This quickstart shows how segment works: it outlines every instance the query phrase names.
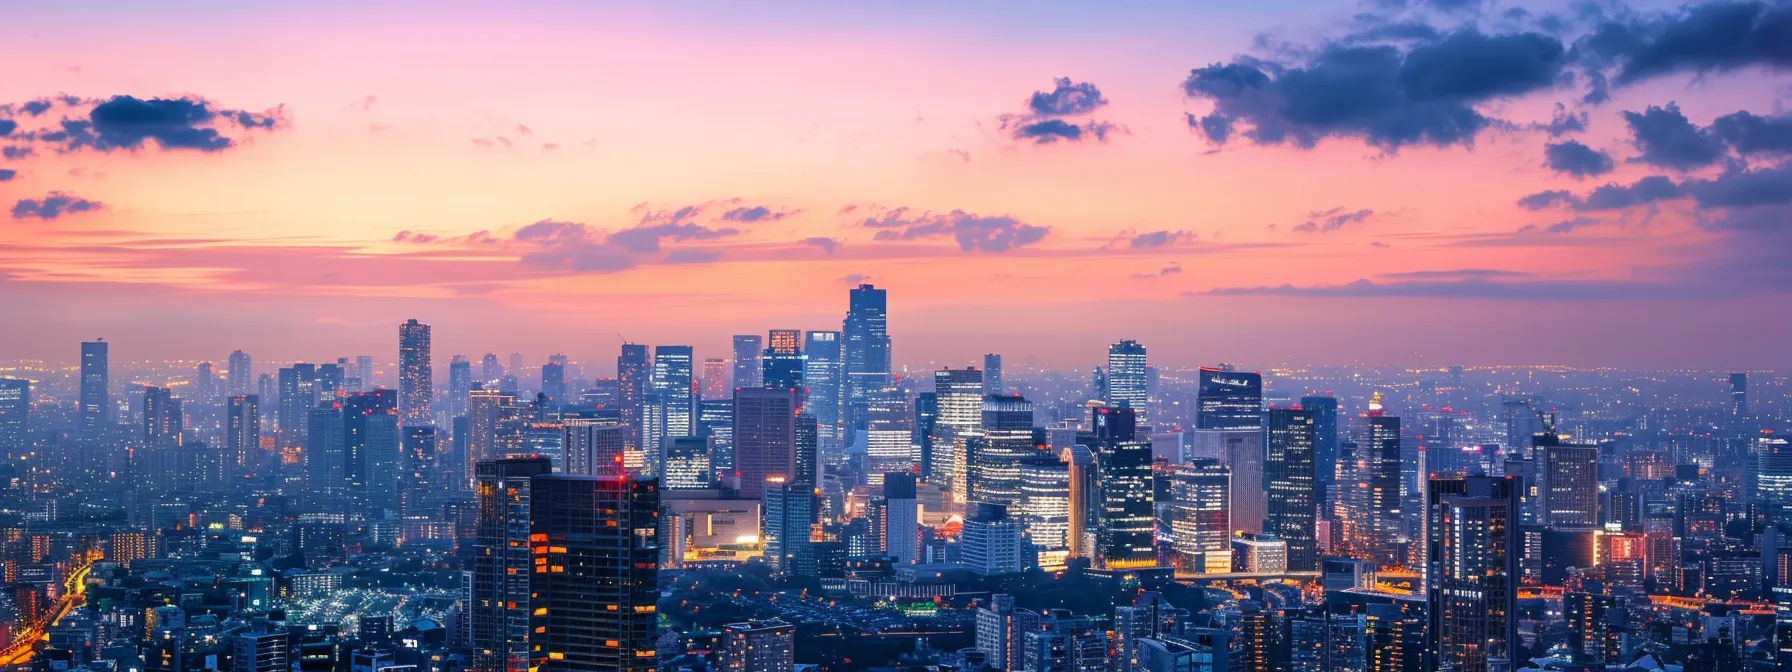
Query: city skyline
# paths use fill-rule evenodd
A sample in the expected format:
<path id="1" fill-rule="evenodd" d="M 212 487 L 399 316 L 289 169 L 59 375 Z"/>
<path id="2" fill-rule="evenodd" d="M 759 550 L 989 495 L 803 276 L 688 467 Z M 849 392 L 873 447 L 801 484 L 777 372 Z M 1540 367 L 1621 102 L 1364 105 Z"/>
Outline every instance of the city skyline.
<path id="1" fill-rule="evenodd" d="M 149 358 L 214 358 L 246 345 L 272 360 L 318 359 L 313 346 L 374 353 L 375 330 L 410 316 L 437 326 L 443 353 L 514 349 L 595 359 L 617 332 L 637 343 L 690 343 L 703 353 L 726 353 L 726 336 L 783 325 L 830 329 L 838 290 L 866 279 L 901 296 L 889 309 L 898 362 L 953 361 L 1017 342 L 1044 361 L 1074 363 L 1121 337 L 1149 344 L 1160 361 L 1279 361 L 1298 349 L 1313 363 L 1524 363 L 1635 367 L 1788 368 L 1777 339 L 1792 317 L 1760 306 L 1785 296 L 1785 207 L 1782 61 L 1749 51 L 1710 57 L 1588 42 L 1594 29 L 1627 29 L 1646 37 L 1699 16 L 1656 3 L 1567 17 L 1545 6 L 1490 9 L 1471 3 L 1329 3 L 1283 0 L 1242 8 L 1058 8 L 1016 21 L 1014 6 L 907 5 L 903 10 L 785 5 L 705 8 L 534 7 L 482 20 L 336 5 L 302 15 L 264 4 L 224 13 L 142 12 L 129 5 L 9 8 L 0 49 L 16 73 L 0 86 L 1 195 L 12 216 L 0 233 L 0 308 L 35 325 L 12 339 L 7 356 L 58 360 L 61 342 L 132 332 Z M 1410 69 L 1396 91 L 1336 120 L 1263 107 L 1214 85 L 1257 64 L 1330 77 L 1326 45 L 1378 45 Z M 251 69 L 195 67 L 197 45 L 225 47 Z M 1457 78 L 1447 91 L 1420 91 L 1420 65 Z M 1426 94 L 1468 121 L 1452 126 L 1423 114 Z M 1501 58 L 1485 69 L 1462 56 L 1480 45 Z M 161 60 L 128 58 L 122 45 L 152 45 Z M 64 131 L 62 118 L 95 124 L 83 134 Z M 1274 95 L 1305 94 L 1276 79 Z"/>

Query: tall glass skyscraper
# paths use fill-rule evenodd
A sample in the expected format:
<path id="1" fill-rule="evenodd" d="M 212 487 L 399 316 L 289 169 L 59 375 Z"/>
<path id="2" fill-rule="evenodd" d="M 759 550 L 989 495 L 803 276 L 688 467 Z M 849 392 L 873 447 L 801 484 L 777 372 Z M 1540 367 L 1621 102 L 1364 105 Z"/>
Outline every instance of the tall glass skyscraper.
<path id="1" fill-rule="evenodd" d="M 761 358 L 763 386 L 784 389 L 799 390 L 799 399 L 804 395 L 806 366 L 801 348 L 801 330 L 771 330 L 769 340 Z"/>
<path id="2" fill-rule="evenodd" d="M 1313 416 L 1315 436 L 1314 459 L 1319 511 L 1330 512 L 1338 455 L 1339 436 L 1338 431 L 1338 400 L 1329 396 L 1305 396 L 1300 399 L 1300 408 L 1309 411 Z"/>
<path id="3" fill-rule="evenodd" d="M 1263 425 L 1262 381 L 1260 373 L 1231 371 L 1218 368 L 1202 367 L 1199 372 L 1197 429 L 1229 430 L 1234 429 L 1259 430 Z"/>
<path id="4" fill-rule="evenodd" d="M 431 325 L 419 323 L 417 319 L 411 319 L 400 326 L 399 349 L 399 414 L 404 424 L 419 426 L 432 425 L 433 375 L 431 360 Z"/>
<path id="5" fill-rule="evenodd" d="M 449 392 L 448 409 L 450 418 L 466 416 L 468 409 L 468 398 L 473 385 L 473 376 L 471 363 L 465 356 L 457 354 L 453 356 L 449 365 Z"/>
<path id="6" fill-rule="evenodd" d="M 248 354 L 239 349 L 232 352 L 228 359 L 226 394 L 231 396 L 252 394 L 256 392 L 253 388 L 252 360 Z"/>
<path id="7" fill-rule="evenodd" d="M 763 383 L 761 358 L 764 347 L 763 337 L 752 333 L 752 335 L 733 335 L 733 387 L 761 387 Z"/>
<path id="8" fill-rule="evenodd" d="M 1155 492 L 1152 468 L 1152 451 L 1149 441 L 1109 441 L 1100 446 L 1096 461 L 1101 492 L 1101 514 L 1097 534 L 1095 563 L 1099 567 L 1111 570 L 1156 566 L 1155 535 Z"/>
<path id="9" fill-rule="evenodd" d="M 1318 567 L 1318 552 L 1316 535 L 1317 505 L 1313 456 L 1316 439 L 1314 412 L 1302 409 L 1277 409 L 1268 410 L 1266 429 L 1267 456 L 1264 476 L 1268 490 L 1267 515 L 1263 525 L 1264 531 L 1281 537 L 1287 544 L 1288 569 L 1292 571 L 1316 571 Z"/>
<path id="10" fill-rule="evenodd" d="M 865 425 L 865 410 L 869 393 L 888 387 L 891 383 L 891 341 L 887 331 L 887 303 L 886 292 L 869 284 L 862 284 L 849 291 L 849 306 L 842 328 L 844 370 L 844 416 L 847 427 L 852 430 L 863 429 Z"/>
<path id="11" fill-rule="evenodd" d="M 933 444 L 936 452 L 935 461 L 945 461 L 941 476 L 939 484 L 950 496 L 952 502 L 961 505 L 968 501 L 969 452 L 974 441 L 981 438 L 983 402 L 982 385 L 982 372 L 973 367 L 962 369 L 941 369 L 935 372 L 934 383 L 938 409 L 934 424 Z M 945 456 L 937 455 L 939 450 L 946 450 L 950 453 Z"/>
<path id="12" fill-rule="evenodd" d="M 967 482 L 969 502 L 1014 504 L 1013 510 L 1018 511 L 1021 494 L 1021 468 L 1026 461 L 1038 455 L 1033 435 L 1033 404 L 1021 396 L 985 395 L 982 402 L 981 420 L 982 436 L 969 460 L 970 471 Z"/>
<path id="13" fill-rule="evenodd" d="M 900 390 L 888 389 L 873 392 L 868 399 L 865 436 L 867 481 L 872 486 L 882 485 L 885 473 L 913 474 L 918 470 L 919 459 L 915 454 L 913 416 L 910 412 L 906 397 Z"/>
<path id="14" fill-rule="evenodd" d="M 829 452 L 836 451 L 846 435 L 842 432 L 840 408 L 842 399 L 844 367 L 841 348 L 841 334 L 837 331 L 808 331 L 805 338 L 804 351 L 806 357 L 804 378 L 808 391 L 804 408 L 816 418 L 823 449 Z"/>
<path id="15" fill-rule="evenodd" d="M 643 416 L 645 397 L 649 390 L 652 371 L 647 345 L 626 343 L 621 346 L 621 353 L 617 362 L 618 403 L 624 425 L 628 427 L 626 450 L 641 451 L 644 433 Z M 494 364 L 495 357 L 488 356 Z"/>
<path id="16" fill-rule="evenodd" d="M 655 346 L 652 374 L 652 389 L 660 395 L 665 408 L 665 437 L 680 437 L 693 435 L 695 427 L 695 391 L 693 387 L 693 352 L 691 346 L 675 345 Z M 662 446 L 642 446 L 643 450 L 650 451 L 659 450 Z"/>
<path id="17" fill-rule="evenodd" d="M 739 477 L 739 492 L 742 497 L 756 499 L 764 492 L 766 478 L 774 476 L 789 478 L 794 475 L 796 441 L 795 418 L 797 407 L 794 391 L 786 389 L 742 388 L 736 391 L 734 400 L 733 433 L 735 469 Z"/>
<path id="18" fill-rule="evenodd" d="M 984 357 L 984 391 L 986 395 L 994 395 L 1005 394 L 1003 375 L 1003 362 L 1001 354 L 987 353 Z"/>
<path id="19" fill-rule="evenodd" d="M 78 429 L 81 436 L 94 436 L 111 423 L 113 415 L 109 393 L 109 347 L 105 340 L 81 343 L 80 379 L 77 414 Z"/>
<path id="20" fill-rule="evenodd" d="M 1517 596 L 1521 547 L 1517 510 L 1517 484 L 1509 477 L 1471 477 L 1460 479 L 1429 479 L 1426 519 L 1428 547 L 1426 572 L 1432 649 L 1428 653 L 1440 670 L 1472 671 L 1509 669 L 1517 652 Z"/>
<path id="21" fill-rule="evenodd" d="M 24 379 L 0 378 L 0 459 L 11 460 L 24 453 L 28 444 L 28 423 L 30 403 L 30 381 Z"/>
<path id="22" fill-rule="evenodd" d="M 1107 360 L 1105 401 L 1108 405 L 1132 408 L 1142 421 L 1147 417 L 1146 405 L 1148 398 L 1146 369 L 1147 355 L 1145 347 L 1136 341 L 1123 340 L 1110 346 Z"/>

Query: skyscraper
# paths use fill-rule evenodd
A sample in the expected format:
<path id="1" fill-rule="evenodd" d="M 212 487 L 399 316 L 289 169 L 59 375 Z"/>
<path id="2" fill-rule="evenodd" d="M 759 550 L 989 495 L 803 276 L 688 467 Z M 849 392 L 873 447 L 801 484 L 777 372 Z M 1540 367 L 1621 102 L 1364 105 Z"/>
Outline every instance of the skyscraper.
<path id="1" fill-rule="evenodd" d="M 1197 406 L 1197 428 L 1216 430 L 1260 430 L 1263 425 L 1262 381 L 1260 373 L 1231 371 L 1223 368 L 1202 367 L 1199 371 L 1199 386 Z"/>
<path id="2" fill-rule="evenodd" d="M 1217 460 L 1208 458 L 1196 458 L 1187 463 L 1173 466 L 1171 472 L 1170 524 L 1173 549 L 1176 553 L 1176 561 L 1191 571 L 1202 573 L 1226 573 L 1232 570 L 1231 527 L 1229 512 L 1230 491 L 1234 487 L 1229 469 Z"/>
<path id="3" fill-rule="evenodd" d="M 30 381 L 24 379 L 0 378 L 0 459 L 12 460 L 26 452 L 29 442 Z"/>
<path id="4" fill-rule="evenodd" d="M 496 387 L 505 374 L 505 370 L 495 353 L 486 353 L 481 359 L 480 382 L 487 387 Z"/>
<path id="5" fill-rule="evenodd" d="M 1747 416 L 1749 412 L 1748 387 L 1748 374 L 1744 372 L 1733 372 L 1729 374 L 1730 392 L 1732 404 L 1733 415 L 1737 417 Z"/>
<path id="6" fill-rule="evenodd" d="M 1427 520 L 1428 559 L 1426 571 L 1432 648 L 1429 654 L 1438 669 L 1460 672 L 1486 672 L 1509 669 L 1517 652 L 1517 594 L 1521 547 L 1518 534 L 1516 485 L 1511 478 L 1471 477 L 1460 479 L 1433 479 L 1429 480 Z"/>
<path id="7" fill-rule="evenodd" d="M 981 421 L 982 435 L 976 445 L 978 449 L 970 455 L 967 485 L 969 501 L 1010 504 L 1018 504 L 1020 497 L 1022 464 L 1039 454 L 1033 438 L 1033 404 L 1021 396 L 985 395 L 982 402 Z"/>
<path id="8" fill-rule="evenodd" d="M 798 390 L 799 400 L 805 393 L 805 382 L 806 364 L 801 348 L 801 331 L 792 329 L 777 329 L 770 332 L 766 347 L 761 357 L 763 385 L 767 387 Z"/>
<path id="9" fill-rule="evenodd" d="M 1266 429 L 1267 458 L 1264 469 L 1268 492 L 1268 505 L 1264 531 L 1278 536 L 1287 543 L 1287 567 L 1293 571 L 1316 571 L 1318 567 L 1318 552 L 1316 535 L 1317 507 L 1313 457 L 1317 434 L 1314 413 L 1308 410 L 1275 408 L 1268 411 Z"/>
<path id="10" fill-rule="evenodd" d="M 551 361 L 541 366 L 541 393 L 547 396 L 556 408 L 570 402 L 567 389 L 566 366 L 563 362 Z"/>
<path id="11" fill-rule="evenodd" d="M 561 469 L 566 473 L 619 479 L 625 472 L 623 467 L 628 429 L 620 423 L 620 417 L 612 412 L 608 414 L 598 412 L 570 414 L 562 418 L 563 444 L 565 463 Z"/>
<path id="12" fill-rule="evenodd" d="M 1592 529 L 1599 526 L 1599 479 L 1598 475 L 1599 449 L 1597 445 L 1564 441 L 1552 432 L 1545 432 L 1534 437 L 1532 453 L 1539 479 L 1536 508 L 1542 524 L 1553 529 Z"/>
<path id="13" fill-rule="evenodd" d="M 1334 486 L 1339 441 L 1338 428 L 1338 400 L 1329 396 L 1305 396 L 1300 399 L 1300 407 L 1313 415 L 1315 436 L 1314 457 L 1318 508 L 1323 512 L 1330 512 Z"/>
<path id="14" fill-rule="evenodd" d="M 729 397 L 728 391 L 730 388 L 728 384 L 726 369 L 726 360 L 719 358 L 704 358 L 703 363 L 701 386 L 701 396 L 702 400 L 717 399 L 725 399 Z"/>
<path id="15" fill-rule="evenodd" d="M 936 452 L 944 449 L 949 452 L 939 485 L 950 494 L 952 503 L 962 506 L 968 499 L 969 453 L 976 439 L 981 439 L 982 403 L 982 372 L 974 367 L 962 369 L 945 368 L 936 371 L 934 377 L 938 414 L 934 421 L 933 443 Z M 943 457 L 937 454 L 933 457 L 937 463 Z"/>
<path id="16" fill-rule="evenodd" d="M 1096 564 L 1100 567 L 1112 569 L 1148 567 L 1156 565 L 1154 491 L 1151 444 L 1147 441 L 1105 441 L 1100 447 L 1096 460 L 1101 491 L 1101 516 L 1097 533 Z"/>
<path id="17" fill-rule="evenodd" d="M 113 413 L 109 392 L 109 346 L 104 340 L 81 343 L 80 381 L 77 414 L 77 427 L 81 436 L 86 437 L 95 435 L 112 423 Z"/>
<path id="18" fill-rule="evenodd" d="M 763 337 L 755 334 L 733 336 L 733 374 L 732 387 L 763 387 L 761 356 L 764 346 Z"/>
<path id="19" fill-rule="evenodd" d="M 420 323 L 414 318 L 399 326 L 399 415 L 405 424 L 421 426 L 433 424 L 432 405 L 434 391 L 431 358 L 431 342 L 430 325 Z"/>
<path id="20" fill-rule="evenodd" d="M 471 363 L 465 356 L 457 354 L 452 357 L 449 366 L 449 406 L 448 410 L 450 418 L 464 417 L 468 411 L 468 398 L 473 387 L 473 375 Z"/>
<path id="21" fill-rule="evenodd" d="M 734 442 L 735 468 L 740 480 L 741 497 L 760 498 L 768 476 L 791 477 L 795 471 L 795 417 L 797 410 L 794 390 L 785 389 L 754 388 L 738 388 L 735 392 L 734 421 Z"/>
<path id="22" fill-rule="evenodd" d="M 691 436 L 694 431 L 695 399 L 693 384 L 693 352 L 691 346 L 673 345 L 655 346 L 651 389 L 659 394 L 665 409 L 665 437 Z M 641 449 L 650 453 L 663 447 L 643 445 Z"/>
<path id="23" fill-rule="evenodd" d="M 383 518 L 386 511 L 397 512 L 397 499 L 393 486 L 397 479 L 400 441 L 397 399 L 391 390 L 377 390 L 348 396 L 342 400 L 343 424 L 343 475 L 346 481 L 345 493 L 353 510 L 365 512 L 371 520 Z"/>
<path id="24" fill-rule="evenodd" d="M 867 480 L 870 485 L 882 485 L 885 473 L 915 473 L 919 466 L 917 457 L 913 453 L 916 434 L 913 429 L 913 416 L 909 409 L 906 397 L 900 390 L 886 389 L 873 392 L 867 398 L 867 422 L 864 432 L 865 436 Z"/>
<path id="25" fill-rule="evenodd" d="M 1110 346 L 1107 360 L 1105 401 L 1108 405 L 1132 408 L 1141 420 L 1147 417 L 1147 386 L 1146 369 L 1147 365 L 1146 348 L 1135 340 L 1123 340 Z"/>
<path id="26" fill-rule="evenodd" d="M 884 552 L 900 564 L 911 564 L 920 561 L 920 538 L 921 504 L 919 503 L 915 475 L 906 472 L 885 474 L 882 478 L 883 490 L 886 503 L 880 527 L 884 532 L 885 545 Z"/>
<path id="27" fill-rule="evenodd" d="M 984 394 L 989 395 L 996 395 L 1005 394 L 1002 358 L 1001 354 L 987 353 L 984 357 Z"/>
<path id="28" fill-rule="evenodd" d="M 805 336 L 804 351 L 806 357 L 804 380 L 808 390 L 803 407 L 816 418 L 824 452 L 834 452 L 846 437 L 841 428 L 840 409 L 843 391 L 844 364 L 842 359 L 840 331 L 808 331 Z"/>
<path id="29" fill-rule="evenodd" d="M 309 512 L 345 514 L 346 488 L 344 418 L 340 403 L 333 402 L 306 409 L 304 417 L 306 426 L 302 453 L 304 482 L 303 500 Z"/>
<path id="30" fill-rule="evenodd" d="M 865 411 L 870 393 L 891 386 L 891 340 L 887 331 L 887 292 L 865 283 L 849 291 L 849 307 L 842 327 L 843 355 L 845 372 L 844 411 L 846 426 L 850 429 L 862 429 L 865 425 Z"/>
<path id="31" fill-rule="evenodd" d="M 643 427 L 643 415 L 645 396 L 649 390 L 652 371 L 647 345 L 623 343 L 617 365 L 618 406 L 622 413 L 622 421 L 628 429 L 626 450 L 642 451 Z"/>
<path id="32" fill-rule="evenodd" d="M 549 459 L 537 457 L 478 462 L 476 470 L 476 488 L 478 515 L 469 601 L 470 640 L 473 648 L 472 669 L 482 672 L 526 671 L 529 666 L 529 627 L 532 598 L 531 578 L 535 576 L 531 556 L 533 477 L 551 473 Z"/>
<path id="33" fill-rule="evenodd" d="M 723 638 L 722 664 L 716 672 L 788 672 L 794 668 L 794 626 L 779 620 L 774 619 L 769 621 L 754 621 L 729 624 L 724 627 Z"/>
<path id="34" fill-rule="evenodd" d="M 179 444 L 184 430 L 184 417 L 181 400 L 174 397 L 170 388 L 148 386 L 144 388 L 143 413 L 143 435 L 147 443 L 153 446 L 165 443 Z"/>
<path id="35" fill-rule="evenodd" d="M 233 396 L 228 399 L 225 444 L 225 454 L 229 475 L 235 479 L 254 473 L 261 463 L 259 396 L 250 394 Z"/>
<path id="36" fill-rule="evenodd" d="M 1384 566 L 1402 565 L 1406 557 L 1400 547 L 1405 535 L 1401 490 L 1402 460 L 1402 442 L 1399 417 L 1380 415 L 1379 403 L 1372 403 L 1363 439 L 1359 443 L 1359 486 L 1366 498 L 1367 512 L 1367 547 L 1373 559 Z"/>
<path id="37" fill-rule="evenodd" d="M 1067 494 L 1068 522 L 1066 532 L 1066 539 L 1070 557 L 1090 559 L 1095 557 L 1095 546 L 1102 513 L 1101 505 L 1102 495 L 1094 453 L 1089 447 L 1081 444 L 1074 444 L 1061 451 L 1060 460 L 1066 464 L 1069 484 Z"/>
<path id="38" fill-rule="evenodd" d="M 226 393 L 231 396 L 255 394 L 257 390 L 253 388 L 252 360 L 248 354 L 239 349 L 232 352 L 228 359 L 228 367 Z"/>
<path id="39" fill-rule="evenodd" d="M 774 571 L 795 576 L 814 576 L 815 556 L 810 534 L 818 514 L 816 491 L 813 484 L 791 480 L 781 475 L 772 475 L 763 480 L 762 487 L 762 539 L 764 560 Z"/>
<path id="40" fill-rule="evenodd" d="M 538 564 L 516 568 L 528 577 L 528 667 L 541 672 L 569 672 L 581 670 L 616 670 L 624 672 L 655 671 L 657 623 L 660 494 L 657 480 L 642 478 L 618 479 L 556 474 L 532 474 L 528 507 L 528 554 Z"/>

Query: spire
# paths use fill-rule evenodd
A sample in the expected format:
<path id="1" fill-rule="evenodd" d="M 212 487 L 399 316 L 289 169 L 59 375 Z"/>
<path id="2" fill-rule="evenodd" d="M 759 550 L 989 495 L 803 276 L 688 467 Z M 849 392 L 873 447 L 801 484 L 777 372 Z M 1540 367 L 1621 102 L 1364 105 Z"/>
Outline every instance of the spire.
<path id="1" fill-rule="evenodd" d="M 1382 397 L 1381 392 L 1377 391 L 1372 394 L 1368 407 L 1368 414 L 1373 417 L 1379 417 L 1383 411 Z"/>

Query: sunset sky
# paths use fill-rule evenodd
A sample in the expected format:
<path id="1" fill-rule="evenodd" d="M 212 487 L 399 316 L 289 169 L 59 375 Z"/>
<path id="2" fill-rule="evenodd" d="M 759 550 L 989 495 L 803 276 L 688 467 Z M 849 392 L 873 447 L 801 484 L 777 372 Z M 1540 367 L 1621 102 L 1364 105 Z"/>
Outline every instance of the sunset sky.
<path id="1" fill-rule="evenodd" d="M 1559 364 L 1787 369 L 1792 319 L 1792 3 L 1516 3 L 1467 0 L 1267 1 L 1165 3 L 536 3 L 500 9 L 489 3 L 7 3 L 0 11 L 0 308 L 7 322 L 0 358 L 74 359 L 78 340 L 107 337 L 115 359 L 221 358 L 235 347 L 268 361 L 395 353 L 398 322 L 413 317 L 433 324 L 438 365 L 451 353 L 564 352 L 586 362 L 614 359 L 617 341 L 695 344 L 698 357 L 724 357 L 727 335 L 779 328 L 838 329 L 849 286 L 863 280 L 887 288 L 898 364 L 965 363 L 989 350 L 1082 369 L 1121 337 L 1145 342 L 1155 363 Z"/>

